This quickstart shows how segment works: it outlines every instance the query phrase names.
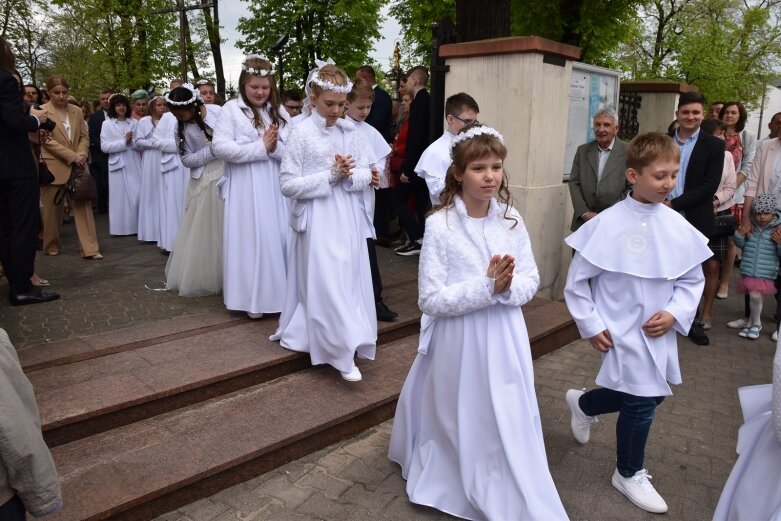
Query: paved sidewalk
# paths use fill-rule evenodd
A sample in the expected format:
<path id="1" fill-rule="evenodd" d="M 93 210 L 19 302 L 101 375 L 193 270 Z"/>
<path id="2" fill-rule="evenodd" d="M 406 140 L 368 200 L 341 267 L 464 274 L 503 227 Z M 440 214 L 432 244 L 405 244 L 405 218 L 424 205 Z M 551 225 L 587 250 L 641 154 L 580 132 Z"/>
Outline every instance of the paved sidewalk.
<path id="1" fill-rule="evenodd" d="M 734 460 L 737 430 L 742 422 L 736 392 L 739 386 L 770 382 L 774 347 L 766 329 L 760 341 L 743 340 L 722 324 L 738 316 L 742 308 L 742 296 L 718 302 L 710 346 L 696 346 L 683 337 L 678 340 L 684 381 L 658 409 L 646 451 L 646 465 L 655 485 L 671 507 L 666 518 L 677 521 L 704 521 L 710 519 Z M 423 520 L 453 519 L 435 510 L 409 504 L 398 466 L 386 459 L 392 422 L 386 422 L 352 439 L 339 443 L 269 473 L 162 516 L 156 521 L 193 521 L 266 520 L 270 521 Z M 569 413 L 562 396 L 568 388 L 592 387 L 599 365 L 599 355 L 584 341 L 579 341 L 535 361 L 536 386 L 550 467 L 566 510 L 573 521 L 604 521 L 655 520 L 660 518 L 636 508 L 613 488 L 610 481 L 615 461 L 615 415 L 602 417 L 592 428 L 592 441 L 583 447 L 573 440 L 569 426 Z M 765 324 L 770 327 L 774 305 L 768 297 Z"/>

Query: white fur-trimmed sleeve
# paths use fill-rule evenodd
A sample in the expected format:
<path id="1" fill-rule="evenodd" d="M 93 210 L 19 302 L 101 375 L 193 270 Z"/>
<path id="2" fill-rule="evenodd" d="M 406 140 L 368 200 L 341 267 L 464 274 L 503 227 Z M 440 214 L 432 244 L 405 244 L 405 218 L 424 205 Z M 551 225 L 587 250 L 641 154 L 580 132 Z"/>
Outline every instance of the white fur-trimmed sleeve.
<path id="1" fill-rule="evenodd" d="M 101 133 L 101 150 L 107 154 L 123 152 L 131 147 L 126 143 L 125 134 L 124 134 L 114 120 L 108 119 L 103 122 Z"/>
<path id="2" fill-rule="evenodd" d="M 448 259 L 447 238 L 451 231 L 448 226 L 442 210 L 427 219 L 424 239 L 419 264 L 419 296 L 418 305 L 422 312 L 433 317 L 464 315 L 486 307 L 494 303 L 490 281 L 485 274 L 477 274 L 464 280 L 448 285 L 449 262 L 458 263 L 463 259 Z"/>
<path id="3" fill-rule="evenodd" d="M 529 302 L 534 296 L 539 286 L 539 275 L 531 246 L 530 238 L 520 215 L 515 212 L 511 212 L 511 216 L 518 220 L 517 226 L 509 231 L 514 235 L 514 251 L 510 252 L 515 258 L 515 267 L 511 284 L 509 291 L 495 295 L 496 301 L 502 304 L 517 307 Z"/>
<path id="4" fill-rule="evenodd" d="M 331 184 L 332 176 L 330 170 L 326 170 L 309 173 L 305 172 L 306 164 L 306 136 L 297 129 L 293 129 L 289 138 L 285 154 L 280 167 L 280 187 L 282 194 L 291 199 L 309 199 L 331 195 L 332 188 Z"/>
<path id="5" fill-rule="evenodd" d="M 251 141 L 239 142 L 239 140 L 244 140 L 244 136 L 239 133 L 239 125 L 249 122 L 234 102 L 229 106 L 224 106 L 218 117 L 213 138 L 213 148 L 217 157 L 227 162 L 234 163 L 244 163 L 260 161 L 270 159 L 261 135 Z"/>

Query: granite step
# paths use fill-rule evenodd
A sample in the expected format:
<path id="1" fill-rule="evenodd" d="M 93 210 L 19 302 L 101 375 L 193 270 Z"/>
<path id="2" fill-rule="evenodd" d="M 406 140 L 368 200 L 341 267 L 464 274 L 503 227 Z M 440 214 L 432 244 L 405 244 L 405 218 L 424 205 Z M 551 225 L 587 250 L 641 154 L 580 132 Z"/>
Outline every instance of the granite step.
<path id="1" fill-rule="evenodd" d="M 403 383 L 416 354 L 418 335 L 408 333 L 402 337 L 379 345 L 376 361 L 358 361 L 365 379 L 358 383 L 347 383 L 330 367 L 307 367 L 259 384 L 240 389 L 55 447 L 52 451 L 60 474 L 66 506 L 52 521 L 120 519 L 137 521 L 151 518 L 271 470 L 391 418 Z M 563 303 L 537 299 L 523 306 L 534 358 L 564 345 L 577 337 L 577 333 Z M 248 324 L 248 332 L 259 333 L 269 327 L 262 321 Z"/>
<path id="2" fill-rule="evenodd" d="M 139 327 L 44 346 L 34 354 L 24 355 L 27 375 L 34 387 L 39 406 L 45 439 L 50 446 L 58 445 L 280 377 L 310 367 L 308 355 L 287 350 L 268 339 L 278 325 L 278 314 L 255 321 L 224 312 L 222 318 L 211 312 L 198 321 L 195 316 L 176 322 L 168 329 L 158 325 Z M 395 302 L 399 304 L 400 317 L 392 323 L 379 323 L 378 345 L 417 333 L 420 315 L 416 305 L 416 289 L 413 284 L 399 285 L 394 291 Z"/>

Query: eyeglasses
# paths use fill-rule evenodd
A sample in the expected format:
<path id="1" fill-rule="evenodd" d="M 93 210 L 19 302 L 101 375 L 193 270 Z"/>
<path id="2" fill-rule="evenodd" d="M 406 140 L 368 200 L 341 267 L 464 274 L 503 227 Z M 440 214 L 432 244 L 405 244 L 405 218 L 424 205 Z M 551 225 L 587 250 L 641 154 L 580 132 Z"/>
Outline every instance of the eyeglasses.
<path id="1" fill-rule="evenodd" d="M 453 117 L 464 124 L 464 125 L 468 125 L 475 124 L 479 125 L 479 121 L 476 119 L 468 119 L 462 118 L 457 115 L 453 114 L 450 115 Z"/>

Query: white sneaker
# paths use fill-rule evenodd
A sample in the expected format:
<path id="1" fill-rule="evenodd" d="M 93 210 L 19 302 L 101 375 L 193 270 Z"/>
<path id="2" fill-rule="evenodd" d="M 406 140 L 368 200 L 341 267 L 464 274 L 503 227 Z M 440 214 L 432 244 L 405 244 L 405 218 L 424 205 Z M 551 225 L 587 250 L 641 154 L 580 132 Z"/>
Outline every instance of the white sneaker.
<path id="1" fill-rule="evenodd" d="M 257 313 L 247 312 L 248 317 L 252 319 L 259 319 L 263 317 L 265 315 L 262 313 Z"/>
<path id="2" fill-rule="evenodd" d="M 341 376 L 344 380 L 352 382 L 357 382 L 362 380 L 362 375 L 360 371 L 357 366 L 353 363 L 352 369 L 348 372 L 340 372 Z"/>
<path id="3" fill-rule="evenodd" d="M 571 411 L 571 427 L 574 437 L 579 443 L 584 444 L 588 442 L 590 438 L 590 424 L 597 420 L 597 417 L 587 416 L 581 409 L 578 403 L 579 397 L 586 393 L 581 390 L 570 389 L 566 393 L 565 397 L 568 405 Z"/>
<path id="4" fill-rule="evenodd" d="M 778 329 L 777 329 L 772 333 L 771 338 L 771 340 L 775 342 L 778 340 Z"/>
<path id="5" fill-rule="evenodd" d="M 749 325 L 749 321 L 744 318 L 739 318 L 741 319 L 734 320 L 727 323 L 726 326 L 731 329 L 742 329 L 747 326 Z"/>
<path id="6" fill-rule="evenodd" d="M 634 504 L 640 508 L 652 513 L 663 513 L 667 512 L 668 508 L 667 504 L 654 488 L 650 482 L 651 477 L 645 468 L 639 471 L 633 476 L 626 478 L 621 475 L 616 468 L 611 481 L 613 486 L 623 494 Z"/>

